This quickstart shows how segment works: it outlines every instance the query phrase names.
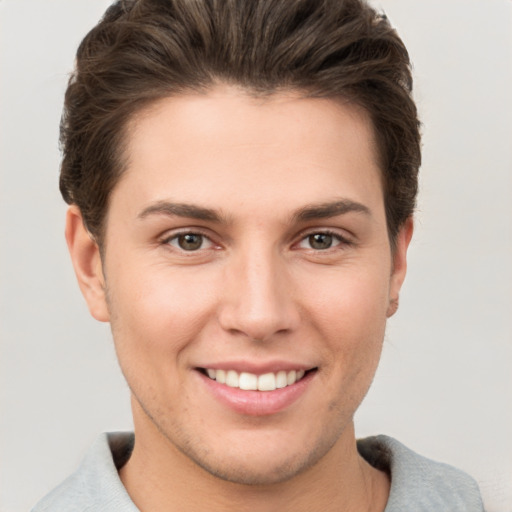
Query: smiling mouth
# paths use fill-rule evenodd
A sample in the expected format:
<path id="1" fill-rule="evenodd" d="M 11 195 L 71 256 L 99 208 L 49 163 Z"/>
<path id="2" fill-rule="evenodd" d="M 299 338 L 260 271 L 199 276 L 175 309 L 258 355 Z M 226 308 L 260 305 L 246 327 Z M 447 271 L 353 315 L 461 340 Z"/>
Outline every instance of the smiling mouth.
<path id="1" fill-rule="evenodd" d="M 238 372 L 234 370 L 228 370 L 202 368 L 198 369 L 205 375 L 214 380 L 229 387 L 236 388 L 243 390 L 260 391 L 272 391 L 290 386 L 304 378 L 304 376 L 316 370 L 316 368 L 309 370 L 296 370 L 271 372 L 260 375 L 253 374 L 248 372 Z"/>

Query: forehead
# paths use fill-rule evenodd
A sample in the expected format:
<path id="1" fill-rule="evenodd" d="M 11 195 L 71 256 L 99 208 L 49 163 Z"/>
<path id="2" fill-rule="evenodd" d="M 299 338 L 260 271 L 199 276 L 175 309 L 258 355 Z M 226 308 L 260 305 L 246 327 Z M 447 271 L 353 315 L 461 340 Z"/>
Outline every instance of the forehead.
<path id="1" fill-rule="evenodd" d="M 254 97 L 241 90 L 225 86 L 202 94 L 192 94 L 170 97 L 153 104 L 133 118 L 129 126 L 125 148 L 127 165 L 126 172 L 114 190 L 112 200 L 125 193 L 143 203 L 159 200 L 198 201 L 205 206 L 218 207 L 219 200 L 234 205 L 234 197 L 248 209 L 258 204 L 276 202 L 296 207 L 312 202 L 325 202 L 335 197 L 348 195 L 353 200 L 377 201 L 382 198 L 381 174 L 378 167 L 373 130 L 369 117 L 363 109 L 342 100 L 307 98 L 295 93 L 282 93 L 264 97 Z"/>
<path id="2" fill-rule="evenodd" d="M 276 145 L 284 143 L 288 145 L 294 141 L 299 144 L 305 141 L 322 148 L 332 143 L 339 145 L 342 138 L 347 138 L 347 130 L 339 129 L 344 125 L 359 139 L 358 143 L 367 145 L 370 153 L 375 157 L 376 141 L 371 119 L 366 110 L 344 98 L 313 98 L 296 91 L 257 95 L 239 87 L 224 85 L 219 85 L 202 93 L 190 93 L 164 98 L 151 104 L 135 115 L 128 124 L 128 143 L 129 155 L 141 148 L 148 134 L 151 139 L 159 132 L 162 137 L 172 136 L 177 143 L 195 135 L 197 144 L 212 143 L 220 148 L 228 144 L 254 144 L 272 142 Z M 229 139 L 222 140 L 222 135 L 229 130 Z"/>

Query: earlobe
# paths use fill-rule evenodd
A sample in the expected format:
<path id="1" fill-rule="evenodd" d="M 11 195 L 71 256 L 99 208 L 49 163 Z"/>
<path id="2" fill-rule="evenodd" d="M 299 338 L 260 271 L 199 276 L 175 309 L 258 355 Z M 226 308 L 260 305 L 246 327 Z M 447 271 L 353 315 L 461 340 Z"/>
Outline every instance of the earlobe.
<path id="1" fill-rule="evenodd" d="M 390 286 L 389 301 L 387 313 L 388 318 L 395 314 L 398 309 L 399 301 L 399 296 L 400 290 L 405 279 L 407 268 L 407 252 L 412 236 L 414 227 L 412 217 L 409 217 L 401 227 L 397 236 L 395 248 L 393 256 L 393 265 Z"/>
<path id="2" fill-rule="evenodd" d="M 68 247 L 77 279 L 82 293 L 87 303 L 91 315 L 98 321 L 108 322 L 110 318 L 107 305 L 103 270 L 100 252 L 99 248 L 84 225 L 81 213 L 79 209 L 76 205 L 71 205 L 67 212 L 65 234 Z"/>

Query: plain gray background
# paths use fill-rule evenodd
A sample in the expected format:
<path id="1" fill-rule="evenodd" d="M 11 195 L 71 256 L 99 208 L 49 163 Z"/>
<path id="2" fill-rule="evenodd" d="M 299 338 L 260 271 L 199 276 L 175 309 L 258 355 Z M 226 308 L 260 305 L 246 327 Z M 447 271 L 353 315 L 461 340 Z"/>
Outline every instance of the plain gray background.
<path id="1" fill-rule="evenodd" d="M 512 92 L 512 2 L 508 0 L 375 0 L 373 4 L 384 9 L 406 43 L 415 65 L 416 96 L 424 124 L 424 160 L 415 237 L 410 252 L 408 277 L 402 294 L 400 311 L 389 325 L 382 363 L 371 391 L 355 418 L 358 436 L 380 433 L 390 434 L 424 455 L 464 468 L 479 481 L 490 512 L 512 512 Z M 105 0 L 0 0 L 1 87 L 0 308 L 1 350 L 0 371 L 0 511 L 23 512 L 73 470 L 99 431 L 129 429 L 131 424 L 127 389 L 118 370 L 108 328 L 90 318 L 73 276 L 63 237 L 65 207 L 57 190 L 59 159 L 57 140 L 62 98 L 77 44 L 98 19 L 109 2 Z"/>

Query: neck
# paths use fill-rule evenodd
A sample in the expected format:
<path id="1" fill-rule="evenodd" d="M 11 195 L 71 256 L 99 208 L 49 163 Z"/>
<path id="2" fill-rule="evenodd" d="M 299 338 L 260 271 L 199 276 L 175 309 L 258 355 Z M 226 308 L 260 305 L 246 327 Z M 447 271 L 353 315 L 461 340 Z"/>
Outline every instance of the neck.
<path id="1" fill-rule="evenodd" d="M 329 452 L 315 465 L 286 481 L 267 485 L 244 485 L 223 480 L 204 470 L 180 451 L 152 425 L 139 425 L 135 422 L 136 443 L 131 458 L 120 471 L 120 477 L 135 505 L 143 512 L 189 512 L 206 508 L 212 512 L 223 512 L 235 510 L 242 512 L 265 512 L 358 511 L 383 512 L 389 493 L 389 481 L 386 475 L 372 467 L 361 458 L 357 451 L 353 425 L 349 425 Z"/>

